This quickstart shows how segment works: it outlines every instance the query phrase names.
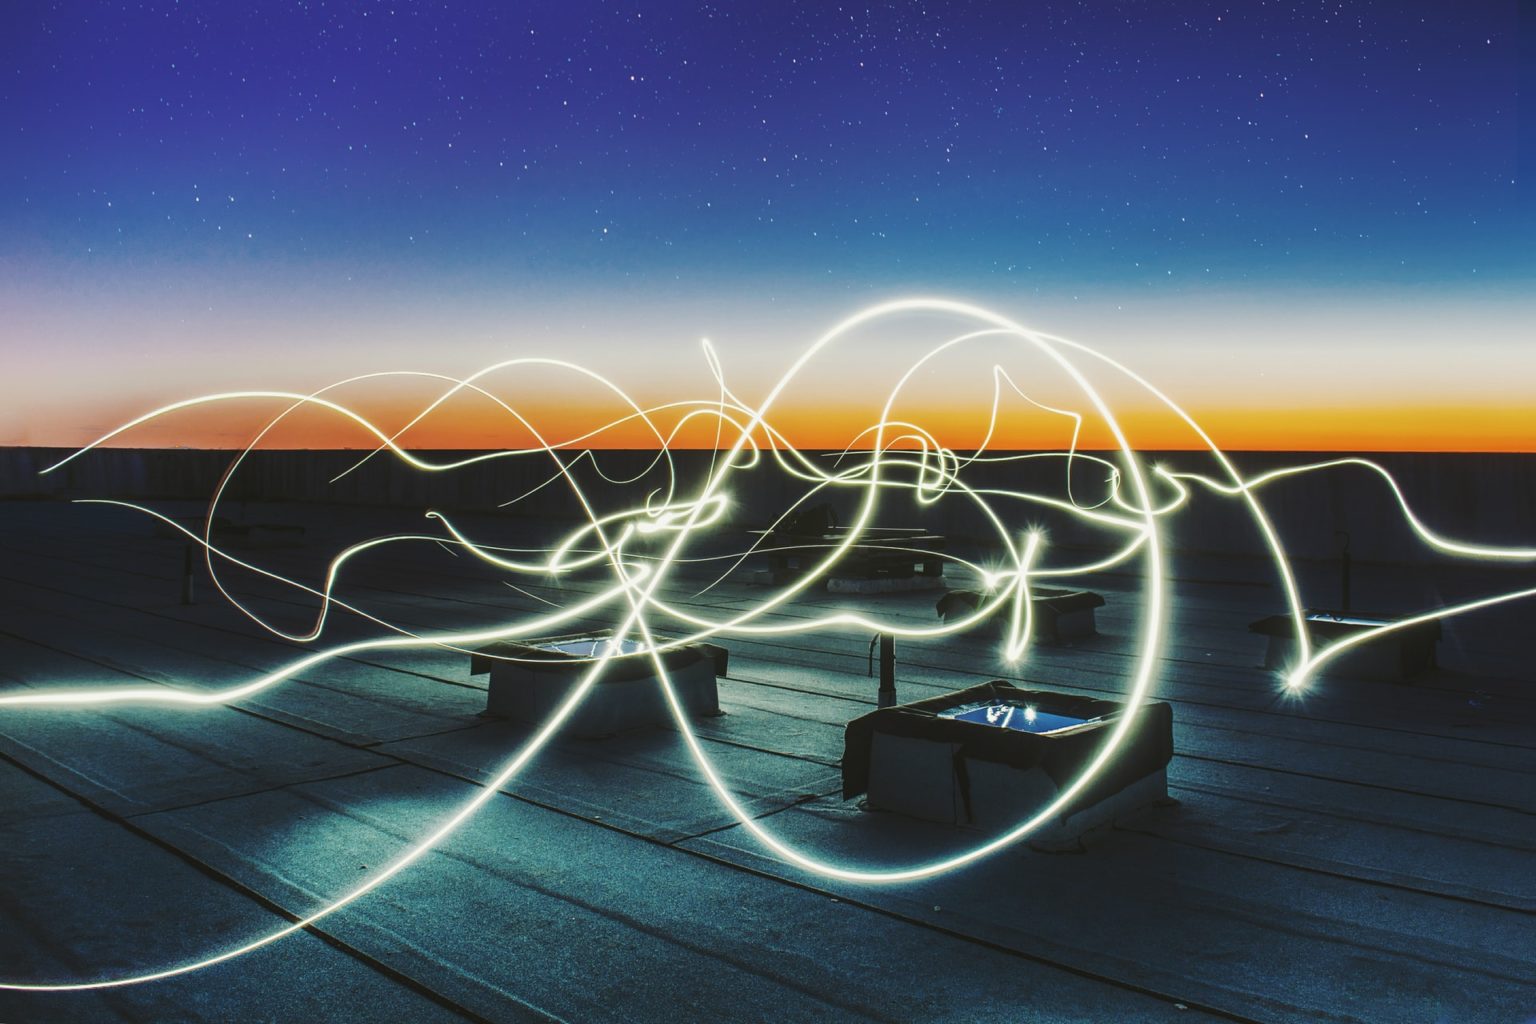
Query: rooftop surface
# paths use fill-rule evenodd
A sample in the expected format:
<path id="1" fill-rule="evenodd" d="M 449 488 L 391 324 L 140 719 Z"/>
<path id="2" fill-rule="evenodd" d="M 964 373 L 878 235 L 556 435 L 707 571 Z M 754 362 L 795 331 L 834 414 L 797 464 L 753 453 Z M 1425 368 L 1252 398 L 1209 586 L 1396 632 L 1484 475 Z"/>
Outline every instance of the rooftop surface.
<path id="1" fill-rule="evenodd" d="M 88 992 L 0 992 L 0 1021 L 1220 1021 L 1525 1022 L 1536 1018 L 1536 699 L 1526 662 L 1529 605 L 1445 622 L 1438 670 L 1407 684 L 1324 677 L 1302 699 L 1282 697 L 1249 623 L 1284 608 L 1274 575 L 1260 560 L 1172 558 L 1170 619 L 1154 694 L 1174 707 L 1168 803 L 1090 835 L 1080 851 L 1051 853 L 1020 844 L 940 877 L 888 886 L 836 881 L 790 865 L 748 834 L 711 792 L 676 730 L 655 727 L 600 740 L 558 740 L 432 851 L 369 894 L 296 934 L 234 959 L 165 980 Z M 486 684 L 460 652 L 430 649 L 352 652 L 240 701 L 207 707 L 0 708 L 0 972 L 6 982 L 77 982 L 130 976 L 201 960 L 290 925 L 358 885 L 470 801 L 532 735 L 529 727 L 483 717 Z M 199 564 L 193 604 L 182 602 L 184 543 L 127 509 L 37 501 L 0 504 L 0 688 L 156 684 L 212 689 L 249 681 L 312 650 L 264 631 L 217 593 Z M 694 723 L 707 756 L 755 817 L 781 837 L 825 859 L 865 866 L 919 862 L 976 845 L 979 833 L 865 810 L 839 793 L 844 725 L 876 705 L 867 632 L 843 628 L 775 638 L 723 636 L 731 667 L 718 686 L 723 715 Z M 1092 697 L 1125 693 L 1139 633 L 1143 582 L 1133 567 L 1076 581 L 1105 595 L 1097 638 L 1032 648 L 1021 666 L 1003 665 L 995 638 L 898 643 L 898 696 L 913 701 L 996 678 Z M 339 597 L 413 631 L 487 626 L 598 591 L 600 578 L 509 587 L 501 575 L 432 544 L 360 557 L 342 576 Z M 422 525 L 377 510 L 251 505 L 237 510 L 249 522 L 303 522 L 304 535 L 268 530 L 231 551 L 316 586 L 326 560 L 348 540 Z M 1404 611 L 1510 585 L 1507 576 L 1356 566 L 1359 607 Z M 758 605 L 772 591 L 741 572 L 703 594 L 707 565 L 668 578 L 667 599 L 711 615 Z M 931 593 L 860 598 L 813 592 L 769 614 L 786 622 L 856 600 L 915 626 L 935 623 Z M 229 588 L 251 608 L 293 633 L 312 626 L 318 601 L 230 571 Z M 356 615 L 334 612 L 319 646 L 383 633 Z M 1333 566 L 1297 566 L 1312 591 L 1330 588 Z M 593 610 L 590 626 L 612 624 L 611 608 Z M 190 517 L 191 503 L 156 505 Z"/>

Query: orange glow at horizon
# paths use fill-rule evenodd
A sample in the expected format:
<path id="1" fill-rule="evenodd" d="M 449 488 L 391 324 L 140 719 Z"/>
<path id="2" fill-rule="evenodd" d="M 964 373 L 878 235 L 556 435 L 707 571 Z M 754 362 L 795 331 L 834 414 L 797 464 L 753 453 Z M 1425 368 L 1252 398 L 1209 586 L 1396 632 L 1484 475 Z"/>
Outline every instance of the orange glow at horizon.
<path id="1" fill-rule="evenodd" d="M 1375 407 L 1240 408 L 1190 407 L 1189 413 L 1222 449 L 1237 451 L 1378 452 L 1536 452 L 1536 409 L 1513 403 L 1461 406 L 1424 402 Z M 250 401 L 179 411 L 113 438 L 109 447 L 239 449 L 251 443 L 276 412 L 272 402 Z M 541 403 L 519 407 L 549 445 L 605 449 L 656 449 L 656 434 L 638 419 L 603 428 L 629 412 L 616 404 Z M 399 436 L 400 445 L 415 450 L 499 450 L 540 446 L 541 440 L 502 410 L 485 403 L 441 410 Z M 870 446 L 873 433 L 861 433 L 878 418 L 869 409 L 820 405 L 786 405 L 773 411 L 771 422 L 794 446 L 808 451 Z M 300 410 L 259 442 L 259 449 L 367 449 L 377 445 L 373 436 L 356 424 L 320 409 Z M 1204 448 L 1198 436 L 1166 409 L 1139 407 L 1115 411 L 1127 437 L 1139 451 L 1168 451 Z M 898 410 L 896 417 L 919 424 L 947 448 L 973 451 L 985 437 L 986 409 L 927 408 Z M 1064 450 L 1071 444 L 1071 423 L 1005 415 L 989 447 L 995 450 Z M 717 419 L 699 416 L 673 434 L 681 413 L 666 409 L 652 419 L 673 449 L 708 449 L 716 444 Z M 353 404 L 387 433 L 404 427 L 422 405 L 400 400 Z M 1117 447 L 1105 424 L 1086 417 L 1077 444 L 1086 451 Z M 58 447 L 79 447 L 96 439 L 61 429 Z M 729 425 L 720 434 L 725 447 L 735 440 Z"/>
<path id="2" fill-rule="evenodd" d="M 260 388 L 306 393 L 358 374 L 397 367 L 461 377 L 523 353 L 541 352 L 600 372 L 644 405 L 719 394 L 698 339 L 710 337 L 726 382 L 748 402 L 760 401 L 823 329 L 851 311 L 849 297 L 812 292 L 794 305 L 739 290 L 680 287 L 644 295 L 593 290 L 490 298 L 471 291 L 421 300 L 408 290 L 332 306 L 295 281 L 235 292 L 225 280 L 195 277 L 113 283 L 96 306 L 0 284 L 0 299 L 11 298 L 8 379 L 0 382 L 0 446 L 80 447 L 158 406 L 215 391 Z M 975 296 L 993 307 L 1017 306 L 1022 322 L 1093 346 L 1180 401 L 1221 447 L 1235 450 L 1536 452 L 1536 349 L 1529 342 L 1536 300 L 1528 290 L 1441 294 L 1422 289 L 1337 294 L 1320 289 L 1146 293 L 1101 288 L 1074 299 Z M 788 380 L 769 418 L 797 447 L 826 450 L 873 442 L 862 434 L 907 368 L 915 368 L 893 415 L 916 422 L 954 450 L 972 450 L 984 437 L 1000 366 L 1013 386 L 1001 395 L 999 450 L 1065 450 L 1071 423 L 1029 404 L 1083 409 L 1082 390 L 1015 338 L 970 341 L 919 367 L 933 346 L 974 325 L 918 316 L 909 321 L 869 324 L 836 343 Z M 567 368 L 522 365 L 491 372 L 479 382 L 518 407 L 551 444 L 564 444 L 629 412 L 610 389 Z M 289 403 L 251 398 L 176 412 L 114 438 L 115 447 L 242 449 Z M 530 431 L 485 397 L 465 391 L 400 439 L 411 449 L 498 450 L 538 444 Z M 1125 424 L 1133 445 L 1148 450 L 1196 449 L 1201 440 L 1141 388 L 1092 358 L 1079 364 Z M 377 376 L 324 392 L 391 431 L 401 428 L 448 387 L 446 381 Z M 355 425 L 311 409 L 260 442 L 260 448 L 372 448 L 375 440 Z M 633 420 L 579 443 L 598 448 L 655 448 L 655 435 Z M 716 425 L 702 417 L 669 443 L 678 448 L 713 447 Z M 1112 447 L 1112 436 L 1090 420 L 1078 444 L 1087 450 Z M 665 435 L 676 413 L 658 416 Z"/>

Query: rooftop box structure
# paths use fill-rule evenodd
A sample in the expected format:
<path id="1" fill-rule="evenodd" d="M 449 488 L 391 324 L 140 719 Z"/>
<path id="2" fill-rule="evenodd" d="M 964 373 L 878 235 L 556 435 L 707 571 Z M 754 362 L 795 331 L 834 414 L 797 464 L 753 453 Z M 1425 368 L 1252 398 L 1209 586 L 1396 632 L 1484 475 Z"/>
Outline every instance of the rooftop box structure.
<path id="1" fill-rule="evenodd" d="M 1326 674 L 1398 682 L 1434 667 L 1436 663 L 1435 648 L 1441 634 L 1439 621 L 1431 620 L 1395 630 L 1367 640 L 1322 667 Z M 1344 638 L 1357 635 L 1395 623 L 1397 619 L 1380 615 L 1309 609 L 1303 614 L 1311 644 L 1320 648 Z M 1251 622 L 1249 630 L 1268 637 L 1265 660 L 1265 668 L 1283 670 L 1293 666 L 1297 659 L 1296 627 L 1292 615 L 1280 614 Z"/>
<path id="2" fill-rule="evenodd" d="M 844 798 L 867 792 L 867 806 L 933 821 L 972 826 L 994 832 L 1016 825 L 1038 812 L 1081 775 L 1127 707 L 1123 703 L 1019 688 L 1000 680 L 921 701 L 881 709 L 848 723 L 843 763 Z M 1166 798 L 1166 766 L 1172 754 L 1171 707 L 1162 701 L 1144 706 L 1117 754 L 1059 813 L 1032 836 L 1045 845 L 1070 845 L 1087 831 Z"/>
<path id="3" fill-rule="evenodd" d="M 943 552 L 947 545 L 946 537 L 917 529 L 865 527 L 858 532 L 858 540 L 830 566 L 825 584 L 829 592 L 870 593 L 937 589 L 943 585 Z M 770 530 L 752 531 L 764 536 L 770 561 L 769 581 L 777 586 L 794 580 L 827 558 L 830 549 L 847 541 L 850 528 L 835 526 L 835 515 L 825 506 L 816 506 Z"/>
<path id="4" fill-rule="evenodd" d="M 562 732 L 575 737 L 601 737 L 644 726 L 665 724 L 673 721 L 651 656 L 641 642 L 631 639 L 615 640 L 607 630 L 522 641 L 502 641 L 477 650 L 471 657 L 470 674 L 489 674 L 487 714 L 538 724 L 548 719 L 569 694 L 597 658 L 612 652 L 596 685 L 567 720 Z M 684 709 L 692 716 L 719 715 L 716 676 L 725 672 L 727 651 L 713 644 L 695 643 L 664 649 L 660 655 L 671 683 Z"/>
<path id="5" fill-rule="evenodd" d="M 1033 638 L 1044 642 L 1059 643 L 1096 634 L 1095 609 L 1104 606 L 1106 600 L 1099 594 L 1091 591 L 1046 587 L 1032 587 L 1030 593 Z M 937 603 L 936 612 L 946 623 L 967 617 L 986 599 L 979 591 L 957 590 L 946 593 Z M 1004 619 L 994 615 L 985 626 L 995 631 Z"/>

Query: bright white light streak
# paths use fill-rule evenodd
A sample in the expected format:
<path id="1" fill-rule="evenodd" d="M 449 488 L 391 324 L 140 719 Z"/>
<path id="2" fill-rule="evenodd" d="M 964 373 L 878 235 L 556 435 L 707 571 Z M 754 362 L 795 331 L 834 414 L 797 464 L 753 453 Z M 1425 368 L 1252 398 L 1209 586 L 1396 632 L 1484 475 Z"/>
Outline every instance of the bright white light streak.
<path id="1" fill-rule="evenodd" d="M 1404 518 L 1414 532 L 1426 545 L 1445 553 L 1472 559 L 1524 561 L 1536 560 L 1536 548 L 1482 545 L 1448 539 L 1424 524 L 1414 511 L 1397 483 L 1385 468 L 1369 459 L 1348 457 L 1304 465 L 1277 469 L 1228 485 L 1195 473 L 1167 473 L 1168 477 L 1195 481 L 1214 491 L 1225 494 L 1255 491 L 1269 483 L 1298 475 L 1347 466 L 1361 466 L 1380 476 L 1392 493 Z"/>
<path id="2" fill-rule="evenodd" d="M 1115 438 L 1145 516 L 1148 570 L 1140 654 L 1125 703 L 1127 710 L 1118 719 L 1083 772 L 1036 813 L 1016 827 L 959 854 L 904 868 L 865 869 L 833 863 L 807 854 L 779 838 L 769 827 L 749 814 L 724 783 L 702 747 L 660 661 L 656 659 L 659 680 L 678 729 L 708 784 L 745 830 L 787 862 L 822 876 L 855 882 L 890 883 L 913 880 L 948 872 L 1016 843 L 1059 813 L 1109 762 L 1135 723 L 1150 689 L 1162 632 L 1163 588 L 1160 546 L 1144 474 L 1121 428 L 1107 404 L 1082 374 L 1037 334 L 978 307 L 941 299 L 910 299 L 878 305 L 844 321 L 821 338 L 791 366 L 758 409 L 749 425 L 754 428 L 790 381 L 821 350 L 856 327 L 875 318 L 907 312 L 950 312 L 1008 329 L 1053 360 L 1077 383 Z M 868 502 L 861 507 L 850 536 L 863 526 L 872 511 Z M 705 498 L 720 484 L 717 476 L 704 488 Z M 678 551 L 687 535 L 679 536 L 668 558 Z M 882 448 L 883 431 L 877 431 L 877 450 Z M 638 617 L 638 628 L 648 631 L 643 617 Z M 871 489 L 878 480 L 878 473 L 871 473 Z M 768 605 L 784 603 L 783 594 Z"/>
<path id="3" fill-rule="evenodd" d="M 586 696 L 599 677 L 615 645 L 609 645 L 598 657 L 567 698 L 516 755 L 488 782 L 434 830 L 372 876 L 319 910 L 293 923 L 223 952 L 181 965 L 148 972 L 86 982 L 52 983 L 32 983 L 0 981 L 0 990 L 53 992 L 98 990 L 151 982 L 198 971 L 252 952 L 312 926 L 379 887 L 414 863 L 448 837 L 500 791 L 549 740 Z"/>
<path id="4" fill-rule="evenodd" d="M 1395 620 L 1377 627 L 1344 636 L 1315 651 L 1300 665 L 1290 671 L 1286 678 L 1286 685 L 1293 689 L 1302 689 L 1324 664 L 1362 644 L 1376 640 L 1381 636 L 1442 619 L 1501 604 L 1536 597 L 1536 587 L 1491 596 L 1444 607 L 1432 611 Z"/>
<path id="5" fill-rule="evenodd" d="M 1445 540 L 1421 524 L 1386 471 L 1364 460 L 1340 460 L 1243 479 L 1215 443 L 1183 409 L 1139 375 L 1087 346 L 1029 329 L 981 308 L 944 299 L 913 298 L 872 306 L 834 326 L 796 359 L 758 407 L 744 402 L 729 388 L 715 347 L 703 341 L 704 357 L 720 391 L 714 401 L 680 401 L 643 409 L 607 378 L 562 360 L 510 359 L 462 379 L 418 373 L 450 385 L 402 429 L 389 433 L 324 395 L 340 384 L 309 395 L 274 391 L 231 392 L 167 405 L 104 435 L 50 470 L 152 418 L 197 405 L 253 398 L 291 402 L 257 437 L 257 442 L 293 411 L 310 404 L 354 422 L 377 439 L 378 447 L 351 468 L 384 451 L 423 471 L 440 471 L 522 454 L 549 457 L 554 473 L 526 495 L 563 478 L 587 516 L 587 523 L 535 558 L 504 557 L 511 549 L 477 543 L 441 514 L 432 513 L 447 535 L 380 538 L 349 548 L 333 560 L 318 591 L 229 556 L 201 537 L 211 567 L 216 556 L 322 598 L 316 627 L 299 639 L 317 639 L 332 604 L 365 615 L 331 596 L 346 562 L 384 543 L 418 539 L 455 545 L 503 572 L 543 578 L 607 566 L 615 583 L 585 600 L 496 628 L 419 636 L 375 618 L 379 624 L 405 635 L 332 646 L 243 685 L 216 691 L 145 687 L 41 691 L 0 695 L 0 706 L 96 706 L 126 702 L 203 706 L 240 700 L 334 658 L 370 650 L 427 646 L 458 647 L 556 631 L 622 598 L 629 606 L 612 631 L 616 641 L 638 633 L 685 745 L 714 794 L 745 830 L 785 862 L 824 877 L 869 884 L 909 881 L 952 871 L 1020 841 L 1067 806 L 1115 757 L 1151 691 L 1162 640 L 1165 599 L 1158 520 L 1176 512 L 1189 498 L 1184 478 L 1244 500 L 1261 531 L 1285 587 L 1304 662 L 1290 677 L 1301 681 L 1331 658 L 1384 632 L 1536 594 L 1533 588 L 1426 613 L 1311 651 L 1294 577 L 1254 492 L 1281 476 L 1358 462 L 1385 477 L 1407 519 L 1424 541 L 1451 555 L 1510 559 L 1536 559 L 1536 549 L 1491 547 Z M 1009 606 L 1005 656 L 1022 658 L 1032 632 L 1029 580 L 1107 569 L 1139 555 L 1145 563 L 1142 620 L 1125 706 L 1089 764 L 1050 803 L 1014 827 L 957 853 L 917 864 L 871 867 L 834 862 L 789 843 L 743 808 L 703 749 L 668 677 L 662 653 L 670 647 L 723 633 L 763 635 L 849 625 L 912 638 L 953 634 Z M 904 490 L 921 506 L 951 495 L 969 502 L 995 531 L 1007 568 L 972 566 L 993 595 L 967 617 L 931 628 L 902 626 L 847 609 L 791 623 L 763 620 L 823 577 L 855 546 L 904 551 L 899 543 L 871 544 L 871 523 L 880 497 Z M 827 487 L 861 492 L 855 520 L 813 569 L 748 610 L 714 619 L 675 607 L 657 596 L 673 567 L 701 560 L 682 556 L 689 541 L 724 519 L 732 473 L 757 466 L 766 452 L 808 491 L 783 516 Z M 787 442 L 767 417 L 784 390 L 825 350 L 867 323 L 912 313 L 945 313 L 983 326 L 945 341 L 919 358 L 887 395 L 880 417 L 826 471 Z M 1034 401 L 1001 366 L 993 366 L 993 401 L 983 446 L 963 460 L 923 427 L 893 418 L 893 408 L 918 369 L 941 354 L 980 338 L 1010 338 L 1054 364 L 1069 378 L 1117 442 L 1117 461 L 1077 452 L 1084 413 Z M 452 834 L 528 764 L 589 692 L 621 645 L 606 645 L 559 708 L 475 795 L 373 876 L 301 921 L 204 959 L 164 969 L 102 980 L 62 984 L 0 983 L 0 988 L 46 990 L 106 988 L 183 974 L 242 955 L 316 923 L 386 882 Z M 1146 390 L 1193 430 L 1232 483 L 1158 469 L 1152 475 L 1172 488 L 1171 498 L 1156 504 L 1145 472 L 1107 402 L 1069 354 L 1085 356 Z M 574 438 L 551 442 L 525 417 L 481 383 L 494 371 L 534 365 L 569 371 L 608 390 L 629 412 L 610 423 Z M 455 395 L 467 391 L 492 399 L 537 445 L 433 464 L 399 445 L 400 436 Z M 999 498 L 1036 505 L 1128 536 L 1111 555 L 1082 564 L 1038 565 L 1044 545 L 1040 531 L 1028 530 L 1022 542 L 992 504 Z M 995 456 L 986 453 L 996 431 L 1005 385 L 1033 405 L 1072 422 L 1066 452 Z M 564 458 L 561 451 L 634 419 L 643 422 L 658 440 L 657 458 L 630 478 L 610 478 L 589 452 Z M 960 474 L 969 465 L 1040 458 L 1065 459 L 1067 496 L 969 487 Z M 713 419 L 717 444 L 698 494 L 680 499 L 669 449 L 686 425 L 702 415 Z M 585 458 L 605 482 L 633 483 L 664 464 L 668 482 L 626 511 L 600 515 L 593 509 L 571 469 Z M 1086 505 L 1073 492 L 1073 464 L 1083 459 L 1106 468 L 1104 498 Z M 696 630 L 684 639 L 661 641 L 652 634 L 651 613 L 663 614 Z M 666 541 L 661 556 L 625 550 L 643 537 Z M 211 516 L 243 453 L 222 480 L 209 507 Z M 678 414 L 672 429 L 663 433 L 652 417 Z M 737 555 L 714 556 L 738 563 L 760 548 L 761 541 Z M 350 384 L 395 374 L 368 374 L 341 383 Z M 869 451 L 853 450 L 866 437 L 873 437 Z"/>
<path id="6" fill-rule="evenodd" d="M 1010 628 L 1004 651 L 1004 659 L 1011 665 L 1022 660 L 1033 633 L 1033 611 L 1029 588 L 1030 571 L 1041 543 L 1041 534 L 1037 531 L 1030 531 L 1026 538 L 1026 542 L 1015 573 L 1016 578 Z"/>
<path id="7" fill-rule="evenodd" d="M 1125 365 L 1083 344 L 1055 336 L 1049 336 L 1052 341 L 1101 361 L 1117 370 L 1152 395 L 1190 428 L 1201 440 L 1226 473 L 1240 488 L 1239 492 L 1255 522 L 1263 535 L 1271 557 L 1280 575 L 1290 613 L 1296 628 L 1298 645 L 1304 656 L 1310 656 L 1310 641 L 1303 624 L 1303 608 L 1293 571 L 1270 521 L 1250 489 L 1242 486 L 1241 477 L 1226 455 L 1198 422 L 1170 397 Z"/>

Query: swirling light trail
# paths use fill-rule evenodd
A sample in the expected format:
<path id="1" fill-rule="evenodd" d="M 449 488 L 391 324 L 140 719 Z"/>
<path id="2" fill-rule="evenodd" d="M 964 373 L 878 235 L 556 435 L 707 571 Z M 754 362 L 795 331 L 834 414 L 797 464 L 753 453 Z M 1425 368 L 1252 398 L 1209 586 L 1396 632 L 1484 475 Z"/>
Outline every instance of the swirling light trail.
<path id="1" fill-rule="evenodd" d="M 149 420 L 196 406 L 253 399 L 289 402 L 237 459 L 214 493 L 202 536 L 151 510 L 117 501 L 165 521 L 201 545 L 216 583 L 220 563 L 236 565 L 320 599 L 314 625 L 302 633 L 282 632 L 220 588 L 252 620 L 290 640 L 317 641 L 333 606 L 354 612 L 397 634 L 328 647 L 239 686 L 215 690 L 151 687 L 51 690 L 0 694 L 0 707 L 93 707 L 126 703 L 189 706 L 229 703 L 252 696 L 335 658 L 367 651 L 438 646 L 452 649 L 554 632 L 622 599 L 626 606 L 612 630 L 615 641 L 637 635 L 643 656 L 650 657 L 679 734 L 708 786 L 741 826 L 783 861 L 826 878 L 873 884 L 909 881 L 949 872 L 1017 843 L 1058 813 L 1112 761 L 1152 691 L 1165 624 L 1162 544 L 1157 522 L 1184 507 L 1191 483 L 1243 501 L 1259 527 L 1282 582 L 1301 653 L 1286 685 L 1298 689 L 1329 659 L 1398 628 L 1536 595 L 1536 588 L 1514 591 L 1404 619 L 1312 650 L 1296 580 L 1256 492 L 1289 475 L 1351 465 L 1365 466 L 1385 478 L 1408 525 L 1427 545 L 1460 557 L 1532 562 L 1536 548 L 1488 546 L 1448 540 L 1425 525 L 1383 468 L 1364 459 L 1341 459 L 1244 478 L 1186 410 L 1128 367 L 1080 343 L 1035 331 L 977 306 L 936 298 L 912 298 L 869 307 L 833 327 L 796 359 L 760 404 L 745 403 L 729 388 L 716 350 L 706 340 L 703 356 L 718 385 L 718 399 L 642 407 L 605 376 L 571 363 L 541 358 L 507 360 L 462 379 L 420 373 L 449 387 L 399 430 L 388 432 L 326 395 L 340 387 L 398 374 L 365 374 L 311 393 L 241 390 L 171 403 L 116 428 L 45 470 L 49 472 Z M 1007 608 L 1004 655 L 1010 663 L 1024 656 L 1030 635 L 1030 581 L 1103 570 L 1138 556 L 1145 560 L 1143 615 L 1125 707 L 1089 765 L 1046 806 L 1013 827 L 956 854 L 906 866 L 873 868 L 836 863 L 792 845 L 751 814 L 720 777 L 683 708 L 660 656 L 670 648 L 721 634 L 773 635 L 849 625 L 916 639 L 958 633 Z M 586 515 L 587 524 L 531 558 L 527 552 L 476 543 L 442 513 L 429 513 L 446 535 L 415 534 L 378 538 L 348 547 L 332 559 L 317 590 L 232 556 L 212 542 L 212 517 L 234 471 L 265 435 L 293 412 L 311 405 L 350 420 L 373 437 L 377 445 L 337 479 L 384 451 L 421 471 L 441 472 L 495 459 L 541 454 L 555 462 L 555 472 L 521 498 L 563 479 Z M 971 615 L 934 627 L 903 626 L 845 608 L 791 623 L 763 620 L 826 576 L 854 546 L 902 549 L 865 540 L 881 496 L 907 491 L 921 507 L 953 494 L 968 501 L 994 530 L 1006 560 L 1001 566 L 972 566 L 990 596 Z M 827 487 L 861 492 L 853 523 L 810 570 L 747 611 L 713 620 L 664 601 L 657 592 L 676 565 L 724 558 L 731 565 L 709 587 L 764 547 L 765 539 L 734 555 L 686 558 L 688 542 L 721 520 L 731 500 L 726 485 L 732 473 L 757 466 L 767 450 L 780 468 L 809 489 L 779 520 Z M 510 575 L 557 576 L 606 565 L 615 583 L 576 603 L 486 629 L 415 633 L 339 600 L 332 593 L 347 562 L 383 544 L 422 542 L 451 545 Z M 875 423 L 827 471 L 800 453 L 773 427 L 768 414 L 783 392 L 822 352 L 872 321 L 913 313 L 950 315 L 985 326 L 950 338 L 916 360 L 890 391 Z M 1117 442 L 1116 461 L 1076 451 L 1084 413 L 1035 401 L 1001 366 L 992 367 L 993 397 L 984 443 L 967 458 L 945 448 L 922 426 L 893 418 L 902 391 L 924 365 L 953 349 L 984 338 L 1015 339 L 1069 378 Z M 0 981 L 0 990 L 77 991 L 135 984 L 181 975 L 238 957 L 317 923 L 378 888 L 440 844 L 521 772 L 584 700 L 622 644 L 603 644 L 565 700 L 471 798 L 374 874 L 304 918 L 212 955 L 156 970 L 74 982 Z M 1142 467 L 1109 404 L 1072 356 L 1080 356 L 1142 389 L 1192 429 L 1222 469 L 1227 480 Z M 533 366 L 569 371 L 607 390 L 628 410 L 622 417 L 584 434 L 552 440 L 484 383 L 493 372 Z M 537 444 L 439 463 L 421 458 L 398 443 L 408 429 L 463 391 L 490 398 Z M 633 509 L 599 515 L 572 470 L 584 458 L 610 483 L 594 453 L 562 454 L 620 422 L 642 422 L 659 444 L 655 461 L 622 483 L 634 483 L 665 462 L 669 481 Z M 1019 538 L 987 499 L 1005 498 L 1073 517 L 1127 537 L 1110 555 L 1075 564 L 1042 564 L 1046 535 L 1033 528 Z M 1005 387 L 1043 411 L 1072 421 L 1066 452 L 995 456 L 987 452 L 996 434 Z M 971 487 L 960 476 L 969 465 L 1043 458 L 1065 459 L 1067 496 Z M 669 447 L 684 426 L 701 417 L 714 419 L 716 442 L 704 483 L 694 496 L 679 497 Z M 1072 467 L 1078 459 L 1105 469 L 1105 495 L 1087 505 L 1074 494 Z M 660 640 L 652 633 L 653 612 L 694 630 L 680 639 Z M 632 550 L 643 540 L 667 541 L 660 556 Z M 673 429 L 663 432 L 655 421 L 659 414 L 679 414 Z M 1172 496 L 1155 502 L 1153 481 L 1168 486 Z"/>

